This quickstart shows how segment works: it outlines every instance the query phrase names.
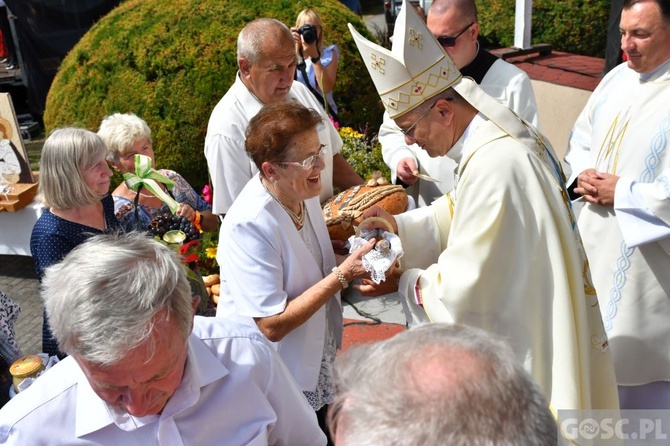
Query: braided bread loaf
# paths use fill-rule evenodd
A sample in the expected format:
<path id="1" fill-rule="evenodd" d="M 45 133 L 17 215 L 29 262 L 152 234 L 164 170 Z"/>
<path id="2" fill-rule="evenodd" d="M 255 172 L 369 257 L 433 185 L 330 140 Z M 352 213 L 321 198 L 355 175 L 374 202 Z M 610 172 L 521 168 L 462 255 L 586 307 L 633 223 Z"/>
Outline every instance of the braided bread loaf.
<path id="1" fill-rule="evenodd" d="M 379 205 L 391 214 L 397 214 L 405 211 L 408 203 L 407 196 L 402 186 L 387 184 L 383 185 L 361 185 L 350 188 L 336 195 L 323 204 L 323 213 L 329 233 L 331 239 L 346 240 L 355 232 L 354 226 L 356 226 L 361 222 L 363 213 L 375 204 Z"/>

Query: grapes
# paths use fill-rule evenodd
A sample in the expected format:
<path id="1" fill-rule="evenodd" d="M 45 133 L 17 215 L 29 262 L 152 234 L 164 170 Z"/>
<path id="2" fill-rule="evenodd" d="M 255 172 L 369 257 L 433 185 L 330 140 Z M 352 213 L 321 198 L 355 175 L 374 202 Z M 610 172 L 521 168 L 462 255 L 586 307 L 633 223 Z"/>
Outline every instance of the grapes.
<path id="1" fill-rule="evenodd" d="M 162 237 L 168 230 L 181 230 L 186 236 L 185 242 L 200 239 L 201 237 L 200 233 L 191 222 L 184 217 L 167 212 L 156 216 L 152 219 L 147 228 L 149 233 L 155 236 Z"/>

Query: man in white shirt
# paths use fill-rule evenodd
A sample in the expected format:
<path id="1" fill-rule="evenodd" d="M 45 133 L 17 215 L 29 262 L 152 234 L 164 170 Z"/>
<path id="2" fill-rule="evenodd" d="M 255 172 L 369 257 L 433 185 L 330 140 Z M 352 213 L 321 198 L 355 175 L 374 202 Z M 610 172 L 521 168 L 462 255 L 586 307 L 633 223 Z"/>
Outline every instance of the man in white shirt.
<path id="1" fill-rule="evenodd" d="M 586 202 L 580 213 L 578 223 L 590 265 L 613 355 L 622 409 L 670 409 L 670 240 L 670 0 L 625 0 L 620 22 L 621 46 L 628 60 L 610 71 L 596 88 L 574 126 L 565 159 L 573 171 L 568 181 L 573 197 Z"/>
<path id="2" fill-rule="evenodd" d="M 173 250 L 139 233 L 124 235 L 103 235 L 92 238 L 69 253 L 62 262 L 48 269 L 43 280 L 43 296 L 52 329 L 61 349 L 70 355 L 41 376 L 0 410 L 0 444 L 80 444 L 149 445 L 153 444 L 206 445 L 326 445 L 326 440 L 314 413 L 278 355 L 259 333 L 218 318 L 193 317 L 199 298 L 193 296 L 179 257 Z"/>
<path id="3" fill-rule="evenodd" d="M 479 25 L 477 21 L 477 9 L 474 0 L 435 0 L 428 11 L 427 24 L 428 28 L 452 59 L 463 76 L 471 77 L 487 93 L 509 107 L 513 111 L 534 126 L 540 128 L 535 98 L 530 79 L 526 73 L 513 65 L 502 60 L 480 47 L 478 40 Z M 403 134 L 385 111 L 383 123 L 378 134 L 384 160 L 391 170 L 394 180 L 412 186 L 407 190 L 417 202 L 417 206 L 425 206 L 453 189 L 455 163 L 449 158 L 444 156 L 431 158 L 415 144 L 407 145 Z M 439 181 L 435 182 L 418 178 L 415 173 L 424 174 Z"/>
<path id="4" fill-rule="evenodd" d="M 343 189 L 363 183 L 363 179 L 357 174 L 341 154 L 342 140 L 322 107 L 307 88 L 299 82 L 293 82 L 298 59 L 295 49 L 295 41 L 291 32 L 285 25 L 274 19 L 264 18 L 255 20 L 244 27 L 239 35 L 237 46 L 239 70 L 235 82 L 215 107 L 209 121 L 204 150 L 213 186 L 213 214 L 225 214 L 248 181 L 259 171 L 245 152 L 246 131 L 250 119 L 256 115 L 264 105 L 282 101 L 293 101 L 318 111 L 323 115 L 323 125 L 318 129 L 320 142 L 328 147 L 324 159 L 326 167 L 321 174 L 322 189 L 321 202 L 333 196 L 333 186 Z"/>

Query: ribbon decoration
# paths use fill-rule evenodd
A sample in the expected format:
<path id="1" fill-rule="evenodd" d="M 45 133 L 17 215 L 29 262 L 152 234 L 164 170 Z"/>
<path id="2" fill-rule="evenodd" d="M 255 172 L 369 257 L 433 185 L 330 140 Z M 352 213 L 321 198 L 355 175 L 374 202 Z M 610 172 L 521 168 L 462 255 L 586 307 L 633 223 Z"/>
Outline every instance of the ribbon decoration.
<path id="1" fill-rule="evenodd" d="M 135 174 L 128 172 L 123 174 L 125 182 L 129 189 L 138 192 L 142 186 L 147 189 L 167 205 L 173 214 L 178 210 L 179 203 L 175 200 L 159 186 L 158 182 L 165 184 L 168 190 L 174 188 L 174 182 L 159 172 L 152 168 L 152 159 L 146 155 L 134 154 L 135 168 Z"/>

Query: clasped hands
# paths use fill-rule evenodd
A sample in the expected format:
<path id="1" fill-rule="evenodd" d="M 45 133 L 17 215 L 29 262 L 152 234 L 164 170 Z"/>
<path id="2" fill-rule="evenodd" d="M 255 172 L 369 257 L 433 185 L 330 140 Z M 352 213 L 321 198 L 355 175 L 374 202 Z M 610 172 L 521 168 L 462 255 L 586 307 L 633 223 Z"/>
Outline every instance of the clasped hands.
<path id="1" fill-rule="evenodd" d="M 574 190 L 575 193 L 581 195 L 586 202 L 594 204 L 598 204 L 604 206 L 613 206 L 615 190 L 619 177 L 610 173 L 599 172 L 594 169 L 587 169 L 578 176 L 577 182 L 577 186 Z"/>

